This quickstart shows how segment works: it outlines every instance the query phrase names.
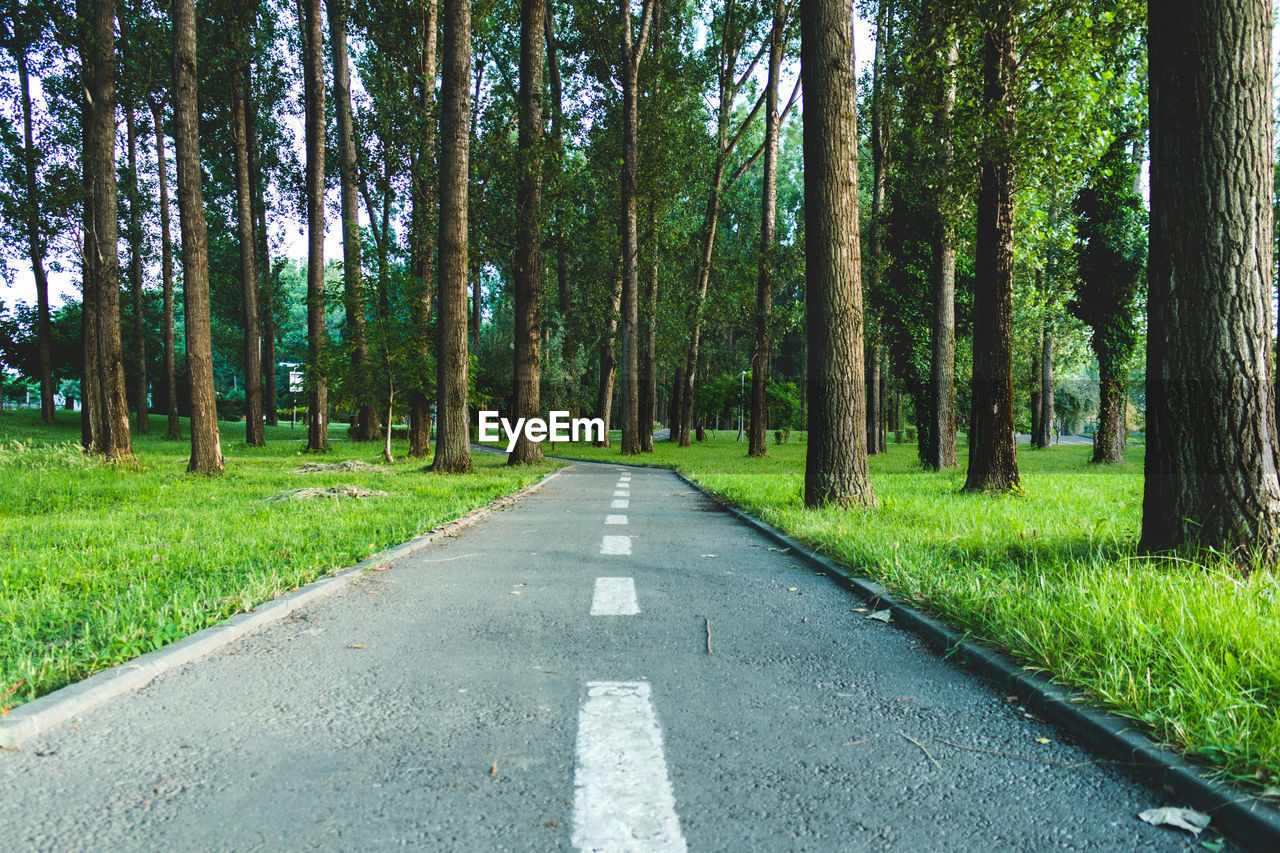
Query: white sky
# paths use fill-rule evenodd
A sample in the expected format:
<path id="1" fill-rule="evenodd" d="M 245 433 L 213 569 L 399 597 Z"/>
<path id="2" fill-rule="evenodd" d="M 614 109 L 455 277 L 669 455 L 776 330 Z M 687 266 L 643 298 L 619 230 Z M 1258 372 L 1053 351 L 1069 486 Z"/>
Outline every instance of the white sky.
<path id="1" fill-rule="evenodd" d="M 290 216 L 282 216 L 278 210 L 269 220 L 273 246 L 280 245 L 287 256 L 297 259 L 305 259 L 306 251 L 305 223 Z M 9 305 L 19 302 L 36 303 L 36 290 L 30 264 L 7 262 L 14 282 L 12 286 L 0 282 L 0 300 Z M 49 271 L 50 303 L 55 307 L 70 298 L 79 298 L 79 276 L 74 273 Z M 874 52 L 874 24 L 859 18 L 855 22 L 855 53 L 860 71 L 865 71 L 872 61 Z M 326 224 L 325 259 L 342 259 L 341 226 L 334 217 L 329 217 Z M 794 85 L 800 64 L 794 60 L 784 72 L 780 87 L 780 99 L 785 100 Z M 300 146 L 303 138 L 301 117 L 292 120 L 295 139 Z M 39 81 L 33 79 L 35 107 L 40 109 L 44 99 L 38 89 Z M 175 217 L 174 230 L 177 239 L 176 217 L 177 213 L 176 197 L 171 197 L 171 215 Z M 763 71 L 756 71 L 763 84 L 768 65 L 762 63 Z M 362 204 L 360 211 L 361 223 L 367 225 L 367 214 Z M 299 163 L 305 162 L 304 152 L 298 150 Z M 173 156 L 172 142 L 167 146 L 169 157 Z M 147 156 L 145 149 L 140 156 Z"/>

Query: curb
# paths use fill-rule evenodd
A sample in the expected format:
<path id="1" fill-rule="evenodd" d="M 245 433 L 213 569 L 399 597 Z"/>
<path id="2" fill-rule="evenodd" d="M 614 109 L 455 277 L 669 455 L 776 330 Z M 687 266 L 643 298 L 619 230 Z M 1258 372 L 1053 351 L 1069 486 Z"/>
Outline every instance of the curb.
<path id="1" fill-rule="evenodd" d="M 889 609 L 894 622 L 922 636 L 946 657 L 955 657 L 978 674 L 1019 696 L 1027 707 L 1071 732 L 1086 746 L 1128 767 L 1139 779 L 1161 793 L 1171 795 L 1212 817 L 1213 825 L 1247 849 L 1280 851 L 1280 810 L 1252 796 L 1204 776 L 1200 768 L 1141 733 L 1131 720 L 1087 704 L 1090 700 L 1017 663 L 1006 654 L 970 640 L 939 621 L 893 598 L 886 587 L 872 580 L 849 575 L 843 567 L 764 522 L 744 512 L 676 470 L 667 469 L 749 528 L 782 546 L 839 585 L 868 602 L 875 610 Z"/>
<path id="2" fill-rule="evenodd" d="M 169 645 L 66 686 L 22 705 L 0 719 L 0 749 L 15 749 L 30 739 L 111 699 L 145 686 L 160 674 L 177 668 L 228 644 L 249 633 L 281 619 L 317 599 L 330 596 L 348 586 L 372 568 L 407 556 L 424 549 L 439 539 L 451 536 L 482 521 L 542 487 L 566 470 L 563 466 L 520 491 L 505 496 L 420 536 L 376 554 L 332 576 L 319 579 L 195 633 Z"/>

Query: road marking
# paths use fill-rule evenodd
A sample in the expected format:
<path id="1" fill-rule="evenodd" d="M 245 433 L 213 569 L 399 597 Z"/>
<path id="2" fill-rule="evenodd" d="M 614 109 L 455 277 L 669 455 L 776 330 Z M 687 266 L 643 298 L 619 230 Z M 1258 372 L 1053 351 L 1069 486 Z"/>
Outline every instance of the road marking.
<path id="1" fill-rule="evenodd" d="M 620 481 L 627 482 L 631 479 L 629 474 L 622 474 L 620 477 Z"/>
<path id="2" fill-rule="evenodd" d="M 603 539 L 600 553 L 603 555 L 629 555 L 632 553 L 631 546 L 631 537 L 624 535 L 605 535 Z"/>
<path id="3" fill-rule="evenodd" d="M 634 615 L 640 612 L 633 578 L 629 577 L 596 577 L 590 614 L 594 616 L 617 615 Z"/>
<path id="4" fill-rule="evenodd" d="M 611 504 L 611 508 L 616 509 L 624 509 L 628 508 L 629 502 L 627 499 L 614 499 Z"/>
<path id="5" fill-rule="evenodd" d="M 652 706 L 650 685 L 646 682 L 591 682 L 586 685 L 588 694 L 580 712 L 576 751 L 573 845 L 581 851 L 634 851 L 638 853 L 685 853 L 687 847 L 676 812 L 674 795 L 663 752 L 662 735 Z"/>
<path id="6" fill-rule="evenodd" d="M 613 497 L 629 497 L 629 491 L 625 490 L 618 490 L 613 493 Z"/>
<path id="7" fill-rule="evenodd" d="M 616 514 L 611 514 L 606 516 L 605 525 L 627 525 L 628 523 L 627 515 Z"/>

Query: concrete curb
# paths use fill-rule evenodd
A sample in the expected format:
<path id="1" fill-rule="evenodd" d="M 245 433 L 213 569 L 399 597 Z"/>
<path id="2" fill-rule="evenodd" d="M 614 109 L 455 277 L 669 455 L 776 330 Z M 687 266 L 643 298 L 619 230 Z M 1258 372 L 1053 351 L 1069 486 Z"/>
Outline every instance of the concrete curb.
<path id="1" fill-rule="evenodd" d="M 330 596 L 348 586 L 372 568 L 407 556 L 427 547 L 439 539 L 475 525 L 545 485 L 567 469 L 559 468 L 537 482 L 517 492 L 494 501 L 430 532 L 379 553 L 334 575 L 316 580 L 292 592 L 256 606 L 252 611 L 240 613 L 167 646 L 93 675 L 20 706 L 0 719 L 0 749 L 18 748 L 26 741 L 106 701 L 145 686 L 160 674 L 177 668 L 284 617 L 317 599 Z"/>
<path id="2" fill-rule="evenodd" d="M 1135 722 L 1089 705 L 1087 699 L 1014 662 L 1008 655 L 967 639 L 939 621 L 891 597 L 885 587 L 869 579 L 851 576 L 838 564 L 764 522 L 737 508 L 678 471 L 667 469 L 749 527 L 788 550 L 835 582 L 868 602 L 876 610 L 889 609 L 894 622 L 922 636 L 946 656 L 955 658 L 997 685 L 1019 696 L 1030 710 L 1064 727 L 1090 748 L 1128 767 L 1136 776 L 1156 790 L 1213 817 L 1213 826 L 1247 849 L 1280 851 L 1280 810 L 1263 801 L 1204 776 L 1202 769 L 1157 743 L 1135 728 Z"/>

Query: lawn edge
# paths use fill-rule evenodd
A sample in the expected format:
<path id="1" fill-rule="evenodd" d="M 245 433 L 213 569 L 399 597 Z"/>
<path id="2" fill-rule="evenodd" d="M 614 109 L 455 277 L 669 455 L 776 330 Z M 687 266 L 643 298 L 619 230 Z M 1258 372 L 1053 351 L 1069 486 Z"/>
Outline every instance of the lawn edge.
<path id="1" fill-rule="evenodd" d="M 438 540 L 480 523 L 525 496 L 543 487 L 570 467 L 565 465 L 520 490 L 504 496 L 408 541 L 380 552 L 335 574 L 321 578 L 194 633 L 161 648 L 97 673 L 26 703 L 0 718 L 0 750 L 20 748 L 25 742 L 88 710 L 130 691 L 141 689 L 161 674 L 185 665 L 254 631 L 284 618 L 294 611 L 318 599 L 330 596 L 348 586 L 371 569 L 403 558 L 424 549 Z"/>
<path id="2" fill-rule="evenodd" d="M 889 609 L 894 622 L 923 637 L 945 657 L 956 659 L 991 682 L 1017 695 L 1030 709 L 1062 726 L 1090 748 L 1122 763 L 1140 780 L 1162 794 L 1174 796 L 1212 817 L 1215 826 L 1247 849 L 1280 850 L 1280 810 L 1245 792 L 1204 776 L 1202 769 L 1141 733 L 1131 720 L 1091 704 L 1088 698 L 1051 681 L 1048 677 L 1019 665 L 1005 653 L 966 638 L 947 625 L 894 598 L 886 587 L 871 579 L 854 576 L 836 562 L 767 523 L 747 513 L 678 470 L 669 468 L 675 475 L 745 525 L 787 549 L 841 587 L 857 595 L 877 610 Z"/>

